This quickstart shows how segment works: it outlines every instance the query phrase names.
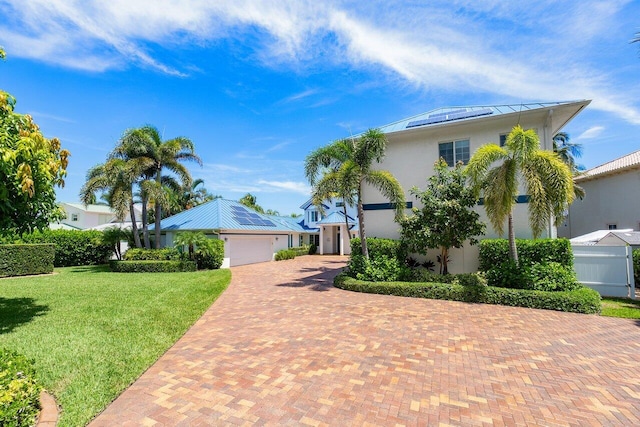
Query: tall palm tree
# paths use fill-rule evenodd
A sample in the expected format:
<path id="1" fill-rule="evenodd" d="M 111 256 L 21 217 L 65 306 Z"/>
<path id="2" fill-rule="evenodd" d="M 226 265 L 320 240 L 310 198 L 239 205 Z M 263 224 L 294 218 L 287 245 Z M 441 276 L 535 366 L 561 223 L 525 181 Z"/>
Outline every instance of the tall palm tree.
<path id="1" fill-rule="evenodd" d="M 95 199 L 96 192 L 104 192 L 111 208 L 116 212 L 116 216 L 118 220 L 123 221 L 128 209 L 132 223 L 132 230 L 134 241 L 137 248 L 142 247 L 137 227 L 137 222 L 135 214 L 133 192 L 133 186 L 137 178 L 137 173 L 126 160 L 113 158 L 102 164 L 96 165 L 88 171 L 86 181 L 80 191 L 80 195 L 81 201 L 85 204 L 91 204 Z"/>
<path id="2" fill-rule="evenodd" d="M 577 163 L 576 158 L 582 157 L 582 151 L 583 149 L 582 144 L 571 142 L 568 133 L 564 132 L 558 132 L 553 138 L 553 151 L 558 154 L 560 158 L 570 169 L 574 177 L 580 174 L 585 169 L 583 165 Z M 576 198 L 583 199 L 585 195 L 584 189 L 576 184 L 574 184 L 574 193 Z"/>
<path id="3" fill-rule="evenodd" d="M 324 196 L 334 193 L 343 198 L 344 204 L 356 202 L 357 206 L 362 253 L 365 258 L 369 258 L 366 237 L 362 196 L 362 189 L 365 184 L 374 187 L 395 206 L 395 215 L 397 220 L 403 215 L 405 207 L 405 198 L 404 191 L 395 177 L 388 171 L 371 169 L 374 163 L 378 163 L 384 158 L 387 142 L 386 136 L 379 129 L 369 129 L 358 138 L 339 140 L 326 147 L 320 148 L 309 154 L 305 161 L 305 174 L 314 188 L 312 197 L 315 203 L 321 203 Z"/>
<path id="4" fill-rule="evenodd" d="M 212 194 L 204 187 L 204 180 L 199 178 L 199 179 L 194 180 L 191 186 L 183 186 L 182 189 L 181 202 L 180 202 L 182 209 L 188 210 L 196 206 L 220 197 Z"/>
<path id="5" fill-rule="evenodd" d="M 518 260 L 514 231 L 512 212 L 517 198 L 520 179 L 528 197 L 529 221 L 534 237 L 538 237 L 552 217 L 559 221 L 567 205 L 574 200 L 573 176 L 569 168 L 556 153 L 546 150 L 541 150 L 539 138 L 534 130 L 524 130 L 517 124 L 508 136 L 504 147 L 494 144 L 483 145 L 473 155 L 466 168 L 466 173 L 477 194 L 483 193 L 486 212 L 493 227 L 501 235 L 503 231 L 505 219 L 508 219 L 508 234 L 511 259 L 517 264 Z M 494 167 L 495 162 L 501 162 Z"/>
<path id="6" fill-rule="evenodd" d="M 264 209 L 259 205 L 257 204 L 257 200 L 256 196 L 252 195 L 251 193 L 247 193 L 247 194 L 238 200 L 239 203 L 252 209 L 259 213 L 264 213 Z"/>
<path id="7" fill-rule="evenodd" d="M 141 192 L 145 197 L 153 197 L 155 201 L 154 206 L 155 238 L 155 248 L 160 249 L 160 223 L 165 199 L 162 193 L 163 171 L 168 170 L 175 174 L 184 185 L 191 185 L 192 179 L 188 170 L 181 162 L 186 161 L 194 161 L 201 165 L 202 161 L 195 151 L 194 143 L 186 137 L 178 137 L 163 141 L 158 128 L 148 125 L 143 127 L 126 131 L 121 143 L 112 154 L 116 157 L 128 158 L 138 165 L 138 170 L 143 171 L 141 175 L 146 179 L 155 181 L 153 184 L 149 183 L 145 185 Z"/>

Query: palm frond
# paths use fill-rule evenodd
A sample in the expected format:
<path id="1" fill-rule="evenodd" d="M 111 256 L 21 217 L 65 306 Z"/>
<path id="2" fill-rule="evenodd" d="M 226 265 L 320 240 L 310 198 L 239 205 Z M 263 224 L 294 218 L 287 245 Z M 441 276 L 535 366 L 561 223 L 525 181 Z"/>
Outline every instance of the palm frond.
<path id="1" fill-rule="evenodd" d="M 364 177 L 364 181 L 380 191 L 381 194 L 395 206 L 395 217 L 396 221 L 400 220 L 404 215 L 404 212 L 406 208 L 405 196 L 403 188 L 394 176 L 390 172 L 382 170 L 374 170 L 368 172 Z"/>

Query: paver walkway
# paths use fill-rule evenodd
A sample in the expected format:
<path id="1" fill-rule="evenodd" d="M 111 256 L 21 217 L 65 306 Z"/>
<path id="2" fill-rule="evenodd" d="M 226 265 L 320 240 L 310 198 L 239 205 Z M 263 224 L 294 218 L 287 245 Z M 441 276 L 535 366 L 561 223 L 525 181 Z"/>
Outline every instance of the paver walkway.
<path id="1" fill-rule="evenodd" d="M 231 286 L 187 334 L 94 421 L 92 426 L 136 425 L 193 426 L 222 425 L 532 425 L 562 426 L 611 425 L 640 425 L 640 324 L 634 321 L 549 311 L 352 293 L 331 287 L 333 277 L 345 263 L 345 258 L 328 256 L 306 256 L 290 260 L 234 268 Z"/>

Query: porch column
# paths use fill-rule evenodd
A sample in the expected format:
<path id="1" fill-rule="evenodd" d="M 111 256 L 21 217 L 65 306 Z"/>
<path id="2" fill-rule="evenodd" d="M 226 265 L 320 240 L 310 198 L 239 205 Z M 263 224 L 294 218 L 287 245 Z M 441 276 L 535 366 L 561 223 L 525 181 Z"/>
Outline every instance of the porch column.
<path id="1" fill-rule="evenodd" d="M 340 234 L 339 251 L 340 255 L 343 256 L 344 254 L 344 226 L 341 224 L 339 227 Z"/>
<path id="2" fill-rule="evenodd" d="M 321 226 L 319 226 L 319 250 L 320 255 L 323 255 L 324 253 L 323 249 L 324 245 L 323 237 L 323 227 Z"/>

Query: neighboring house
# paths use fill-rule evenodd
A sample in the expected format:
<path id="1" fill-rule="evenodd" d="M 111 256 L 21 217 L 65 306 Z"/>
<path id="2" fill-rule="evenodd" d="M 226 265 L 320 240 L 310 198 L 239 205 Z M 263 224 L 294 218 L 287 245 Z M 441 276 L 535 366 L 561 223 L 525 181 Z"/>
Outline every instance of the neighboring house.
<path id="1" fill-rule="evenodd" d="M 223 240 L 225 255 L 222 268 L 261 262 L 271 261 L 277 251 L 306 244 L 317 244 L 319 253 L 349 253 L 349 247 L 341 232 L 345 227 L 342 213 L 336 217 L 334 209 L 342 209 L 340 202 L 329 201 L 324 206 L 327 217 L 323 218 L 315 206 L 308 202 L 301 207 L 305 212 L 303 217 L 289 217 L 261 214 L 235 201 L 219 198 L 162 220 L 161 224 L 162 234 L 161 241 L 163 246 L 172 246 L 176 234 L 182 231 L 200 231 L 209 237 Z M 326 222 L 331 218 L 342 218 L 342 224 Z M 350 223 L 356 224 L 351 218 Z M 324 245 L 318 245 L 323 240 Z"/>
<path id="2" fill-rule="evenodd" d="M 85 205 L 81 203 L 68 203 L 64 202 L 59 204 L 61 208 L 65 211 L 66 218 L 57 223 L 50 224 L 50 228 L 55 229 L 85 229 L 94 228 L 104 224 L 111 223 L 117 221 L 116 215 L 112 209 L 106 205 Z M 139 218 L 141 214 L 140 208 L 136 208 L 136 214 Z M 128 214 L 125 221 L 131 221 Z"/>
<path id="3" fill-rule="evenodd" d="M 323 213 L 309 200 L 299 208 L 304 210 L 302 226 L 309 231 L 308 238 L 303 243 L 316 245 L 320 254 L 335 254 L 346 255 L 350 254 L 350 238 L 356 237 L 358 233 L 357 212 L 355 206 L 347 205 L 347 218 L 349 226 L 349 237 L 345 232 L 347 225 L 344 214 L 344 202 L 340 199 L 334 199 L 323 202 L 322 207 Z"/>
<path id="4" fill-rule="evenodd" d="M 585 198 L 581 200 L 576 200 L 569 208 L 565 223 L 558 230 L 558 236 L 571 238 L 602 229 L 613 230 L 627 229 L 640 230 L 640 150 L 585 171 L 574 179 L 575 183 L 581 186 L 585 191 Z"/>
<path id="5" fill-rule="evenodd" d="M 540 137 L 541 148 L 552 150 L 552 137 L 589 104 L 589 99 L 580 101 L 442 108 L 395 122 L 379 129 L 387 135 L 388 142 L 385 159 L 376 168 L 390 171 L 398 180 L 406 192 L 407 208 L 418 207 L 417 199 L 409 194 L 409 190 L 415 186 L 422 189 L 426 187 L 428 178 L 434 173 L 433 164 L 442 156 L 451 166 L 460 161 L 466 164 L 475 151 L 482 145 L 489 143 L 504 144 L 506 137 L 513 127 L 519 124 L 525 129 L 534 129 Z M 393 221 L 393 208 L 378 191 L 370 187 L 364 187 L 363 194 L 367 237 L 399 238 L 399 225 Z M 477 271 L 478 262 L 478 247 L 465 246 L 461 249 L 451 251 L 451 263 L 449 267 L 452 273 Z M 519 202 L 514 211 L 516 237 L 527 238 L 532 236 L 528 221 L 528 212 L 525 195 L 522 191 L 518 197 Z M 543 237 L 555 237 L 557 233 L 551 219 Z M 483 207 L 477 207 L 482 219 L 488 223 Z M 489 225 L 485 237 L 497 237 Z M 429 255 L 430 259 L 435 260 L 435 255 Z"/>

